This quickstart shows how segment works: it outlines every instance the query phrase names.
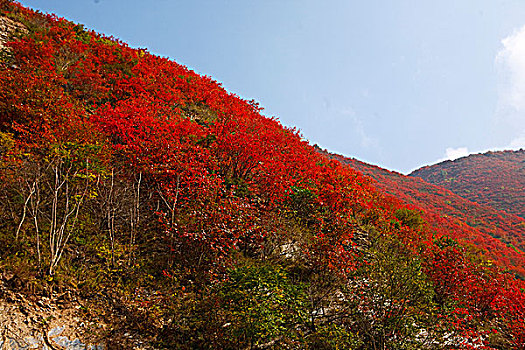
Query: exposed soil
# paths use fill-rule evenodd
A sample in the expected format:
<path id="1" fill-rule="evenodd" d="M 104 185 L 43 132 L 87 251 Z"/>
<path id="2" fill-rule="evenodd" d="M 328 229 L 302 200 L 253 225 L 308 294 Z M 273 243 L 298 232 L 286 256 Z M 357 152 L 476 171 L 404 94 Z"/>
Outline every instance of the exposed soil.
<path id="1" fill-rule="evenodd" d="M 28 294 L 18 276 L 10 276 L 0 273 L 0 350 L 44 349 L 49 350 L 68 349 L 72 350 L 89 349 L 97 350 L 104 349 L 153 349 L 149 341 L 138 332 L 126 328 L 126 317 L 110 308 L 101 312 L 100 305 L 88 300 L 84 300 L 68 291 L 61 294 L 54 294 L 49 297 Z"/>

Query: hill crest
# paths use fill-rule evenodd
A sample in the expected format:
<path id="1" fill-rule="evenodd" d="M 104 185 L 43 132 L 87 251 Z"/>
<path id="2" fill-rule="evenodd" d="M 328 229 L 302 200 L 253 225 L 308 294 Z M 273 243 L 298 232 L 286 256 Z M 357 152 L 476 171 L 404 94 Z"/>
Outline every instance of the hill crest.
<path id="1" fill-rule="evenodd" d="M 463 197 L 477 203 L 491 206 L 496 209 L 517 215 L 525 219 L 525 149 L 514 151 L 498 151 L 475 154 L 452 161 L 447 161 L 430 166 L 426 166 L 412 172 L 409 176 L 421 178 L 430 183 L 446 188 Z"/>

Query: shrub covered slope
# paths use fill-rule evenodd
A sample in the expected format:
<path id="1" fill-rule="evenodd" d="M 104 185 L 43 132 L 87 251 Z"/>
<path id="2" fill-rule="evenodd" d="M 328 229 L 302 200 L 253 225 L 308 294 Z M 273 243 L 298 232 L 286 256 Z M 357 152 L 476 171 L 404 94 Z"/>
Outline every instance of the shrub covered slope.
<path id="1" fill-rule="evenodd" d="M 422 167 L 409 175 L 419 177 L 430 183 L 446 188 L 463 197 L 480 204 L 488 205 L 500 210 L 525 218 L 525 149 L 515 151 L 488 152 L 483 154 L 475 154 L 452 161 L 447 161 L 430 166 Z"/>
<path id="2" fill-rule="evenodd" d="M 523 283 L 458 242 L 447 226 L 439 232 L 417 208 L 376 190 L 370 178 L 320 154 L 292 129 L 284 128 L 276 120 L 263 116 L 257 104 L 226 92 L 218 83 L 165 58 L 158 57 L 55 16 L 40 14 L 9 1 L 0 0 L 1 18 L 10 28 L 0 56 L 0 268 L 23 279 L 22 290 L 30 295 L 52 295 L 57 291 L 73 292 L 92 303 L 89 312 L 110 319 L 112 312 L 127 316 L 119 327 L 148 334 L 155 348 L 200 348 L 421 349 L 466 348 L 508 349 L 525 347 Z M 117 324 L 105 333 L 109 344 L 118 331 Z"/>
<path id="3" fill-rule="evenodd" d="M 406 176 L 350 158 L 323 152 L 331 158 L 336 159 L 358 171 L 376 180 L 375 186 L 380 190 L 397 198 L 407 204 L 422 210 L 426 221 L 432 226 L 437 236 L 449 235 L 474 248 L 482 251 L 487 257 L 518 274 L 521 278 L 525 276 L 525 219 L 518 216 L 494 209 L 488 206 L 472 202 L 455 194 L 444 188 L 430 184 L 416 177 Z"/>

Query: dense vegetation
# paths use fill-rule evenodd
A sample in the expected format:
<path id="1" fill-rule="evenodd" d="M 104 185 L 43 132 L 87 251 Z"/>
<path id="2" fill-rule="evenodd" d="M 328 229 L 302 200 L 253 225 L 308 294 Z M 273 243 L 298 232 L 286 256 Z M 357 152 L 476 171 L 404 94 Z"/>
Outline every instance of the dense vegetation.
<path id="1" fill-rule="evenodd" d="M 282 127 L 276 120 L 263 116 L 257 104 L 229 93 L 209 77 L 202 77 L 176 63 L 96 33 L 56 16 L 37 13 L 7 0 L 0 0 L 1 19 L 13 29 L 0 57 L 0 269 L 16 275 L 25 294 L 54 296 L 56 291 L 75 293 L 92 302 L 91 312 L 102 318 L 115 311 L 126 315 L 124 328 L 148 334 L 157 348 L 445 349 L 525 349 L 523 284 L 470 249 L 459 244 L 445 227 L 438 231 L 417 208 L 377 191 L 368 177 L 318 153 L 295 130 Z M 116 328 L 107 331 L 107 340 L 116 337 Z"/>
<path id="2" fill-rule="evenodd" d="M 525 149 L 517 151 L 510 151 L 490 152 L 472 155 L 455 160 L 424 167 L 413 172 L 409 176 L 417 176 L 428 182 L 446 188 L 463 197 L 478 203 L 488 205 L 500 210 L 525 218 Z"/>
<path id="3" fill-rule="evenodd" d="M 492 260 L 512 270 L 521 278 L 525 277 L 525 219 L 505 212 L 499 211 L 485 205 L 479 205 L 461 197 L 443 188 L 428 183 L 416 177 L 409 177 L 349 158 L 324 152 L 327 156 L 336 159 L 358 171 L 376 180 L 375 187 L 401 200 L 406 204 L 415 206 L 421 210 L 426 221 L 441 235 L 449 235 L 464 244 L 472 246 L 481 251 Z M 512 193 L 514 197 L 519 197 L 521 193 Z"/>

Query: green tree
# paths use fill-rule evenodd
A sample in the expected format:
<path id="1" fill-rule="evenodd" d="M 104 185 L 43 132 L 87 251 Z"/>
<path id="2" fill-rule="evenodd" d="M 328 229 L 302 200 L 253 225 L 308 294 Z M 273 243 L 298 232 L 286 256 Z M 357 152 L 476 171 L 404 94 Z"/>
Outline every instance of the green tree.
<path id="1" fill-rule="evenodd" d="M 344 293 L 349 307 L 350 321 L 353 327 L 359 331 L 363 344 L 359 349 L 414 349 L 429 348 L 440 334 L 430 333 L 430 329 L 435 329 L 439 328 L 432 316 L 434 308 L 432 299 L 433 295 L 432 284 L 422 270 L 421 262 L 417 254 L 408 249 L 396 236 L 390 236 L 379 235 L 372 238 L 371 246 L 365 254 L 364 260 L 349 281 L 349 286 Z"/>
<path id="2" fill-rule="evenodd" d="M 241 348 L 246 347 L 255 348 L 265 344 L 275 347 L 283 343 L 293 343 L 299 341 L 301 332 L 301 325 L 305 323 L 308 318 L 306 296 L 303 285 L 290 279 L 285 270 L 279 266 L 263 265 L 259 266 L 249 265 L 232 269 L 229 273 L 229 278 L 220 288 L 220 295 L 224 305 L 223 309 L 225 322 L 223 326 L 226 331 L 231 342 L 230 347 L 235 348 Z"/>

